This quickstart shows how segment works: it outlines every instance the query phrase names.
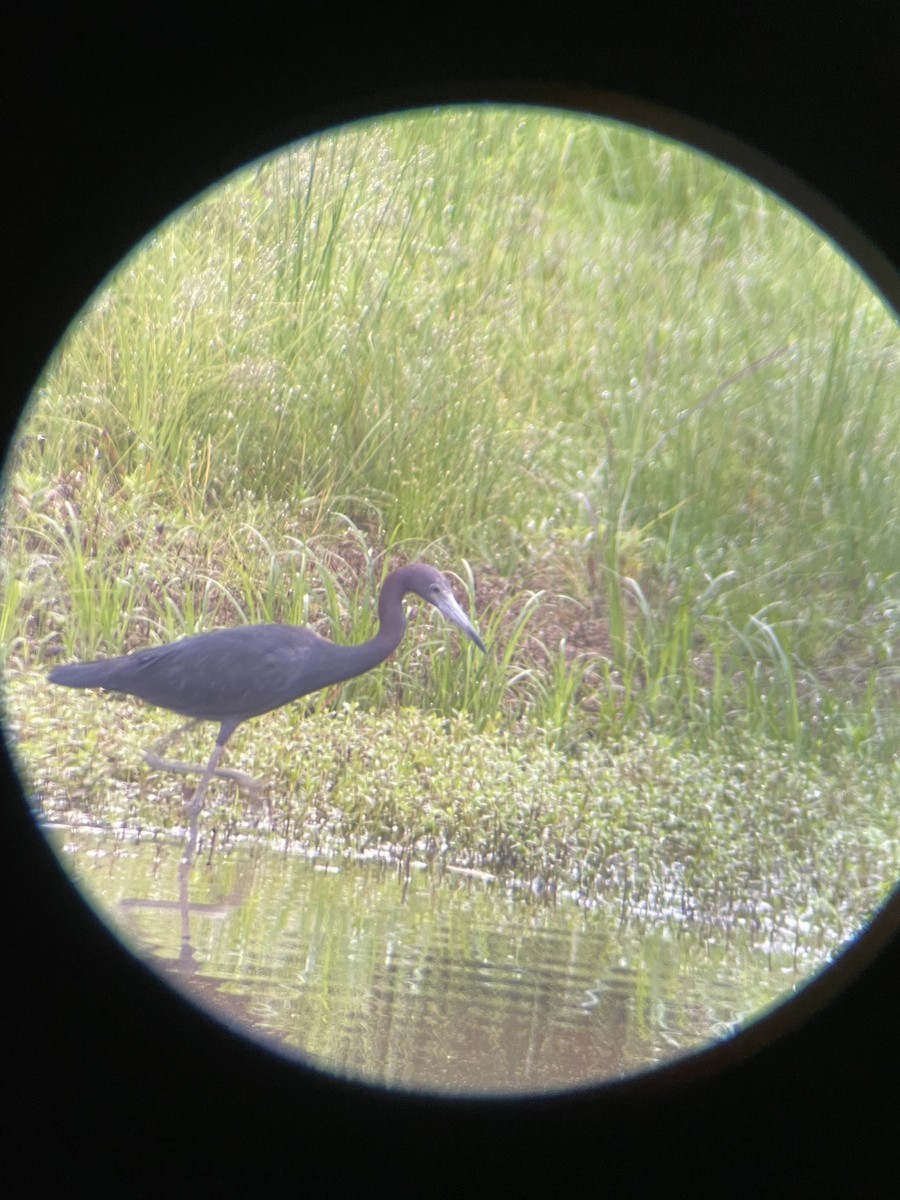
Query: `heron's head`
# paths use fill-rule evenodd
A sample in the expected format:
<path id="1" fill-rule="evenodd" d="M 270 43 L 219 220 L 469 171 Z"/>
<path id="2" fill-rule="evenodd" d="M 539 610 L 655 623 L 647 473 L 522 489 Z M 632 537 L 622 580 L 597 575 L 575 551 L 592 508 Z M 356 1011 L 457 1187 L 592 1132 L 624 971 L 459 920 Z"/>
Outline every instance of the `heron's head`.
<path id="1" fill-rule="evenodd" d="M 434 606 L 446 618 L 456 624 L 484 653 L 487 649 L 468 616 L 454 597 L 449 581 L 441 572 L 427 564 L 415 564 L 409 568 L 410 576 L 407 582 L 409 589 Z"/>

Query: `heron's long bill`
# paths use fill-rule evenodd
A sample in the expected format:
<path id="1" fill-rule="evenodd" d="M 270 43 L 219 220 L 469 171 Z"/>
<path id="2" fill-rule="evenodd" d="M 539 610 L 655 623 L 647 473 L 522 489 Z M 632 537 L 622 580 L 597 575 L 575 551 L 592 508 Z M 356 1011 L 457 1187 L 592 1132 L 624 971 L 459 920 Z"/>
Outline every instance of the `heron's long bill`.
<path id="1" fill-rule="evenodd" d="M 457 625 L 482 651 L 486 653 L 486 648 L 468 616 L 452 595 L 447 594 L 436 598 L 433 602 L 443 616 Z"/>

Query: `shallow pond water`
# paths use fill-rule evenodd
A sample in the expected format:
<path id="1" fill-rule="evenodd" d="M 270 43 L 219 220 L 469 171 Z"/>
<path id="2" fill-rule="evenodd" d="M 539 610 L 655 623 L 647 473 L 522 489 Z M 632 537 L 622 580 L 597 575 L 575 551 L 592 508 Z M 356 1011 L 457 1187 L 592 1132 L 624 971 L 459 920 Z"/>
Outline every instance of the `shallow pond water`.
<path id="1" fill-rule="evenodd" d="M 622 921 L 619 913 L 553 902 L 470 875 L 339 858 L 313 859 L 260 841 L 223 848 L 201 838 L 195 849 L 176 839 L 54 826 L 46 834 L 81 887 L 130 948 L 182 992 L 252 1038 L 338 1074 L 387 1086 L 467 1093 L 519 1093 L 562 1088 L 630 1075 L 729 1034 L 793 988 L 810 970 L 748 931 L 722 930 L 664 919 Z"/>

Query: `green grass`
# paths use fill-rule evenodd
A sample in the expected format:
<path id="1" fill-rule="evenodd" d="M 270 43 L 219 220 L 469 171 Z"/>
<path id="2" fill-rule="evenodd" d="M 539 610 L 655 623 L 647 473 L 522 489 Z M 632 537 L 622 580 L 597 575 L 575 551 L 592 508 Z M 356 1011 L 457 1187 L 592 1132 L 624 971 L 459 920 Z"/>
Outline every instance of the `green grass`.
<path id="1" fill-rule="evenodd" d="M 322 854 L 392 857 L 487 872 L 548 896 L 618 911 L 621 918 L 693 922 L 719 930 L 750 929 L 759 943 L 794 955 L 802 962 L 819 962 L 856 931 L 884 898 L 900 867 L 900 842 L 896 814 L 897 773 L 845 754 L 823 767 L 799 761 L 789 748 L 754 743 L 752 755 L 722 748 L 700 750 L 653 732 L 570 754 L 508 732 L 478 733 L 464 716 L 447 717 L 413 706 L 376 714 L 348 703 L 330 710 L 312 701 L 304 719 L 286 709 L 247 725 L 230 743 L 228 763 L 264 778 L 273 816 L 261 801 L 251 804 L 231 784 L 215 783 L 204 819 L 219 840 L 258 834 L 259 828 Z M 138 748 L 168 730 L 173 718 L 131 700 L 74 693 L 70 703 L 55 698 L 42 710 L 37 699 L 45 690 L 39 674 L 26 671 L 12 685 L 16 711 L 33 710 L 17 747 L 45 817 L 66 822 L 111 825 L 117 829 L 179 829 L 185 822 L 185 780 L 143 767 Z M 208 726 L 187 738 L 184 757 L 203 760 L 209 752 L 213 730 Z"/>
<path id="2" fill-rule="evenodd" d="M 463 712 L 479 737 L 516 738 L 569 760 L 657 735 L 692 749 L 754 757 L 782 745 L 813 771 L 848 760 L 889 772 L 900 743 L 894 651 L 900 609 L 899 328 L 877 295 L 815 229 L 749 181 L 675 145 L 614 124 L 531 110 L 480 109 L 414 114 L 340 130 L 253 165 L 184 209 L 139 247 L 74 323 L 38 384 L 8 471 L 0 629 L 10 679 L 67 657 L 92 657 L 242 621 L 307 622 L 329 637 L 355 641 L 374 631 L 376 587 L 392 564 L 421 556 L 455 572 L 492 650 L 485 660 L 446 629 L 419 622 L 392 665 L 314 701 L 320 713 L 349 701 L 374 712 L 405 704 L 451 719 Z M 14 714 L 24 739 L 31 714 Z"/>

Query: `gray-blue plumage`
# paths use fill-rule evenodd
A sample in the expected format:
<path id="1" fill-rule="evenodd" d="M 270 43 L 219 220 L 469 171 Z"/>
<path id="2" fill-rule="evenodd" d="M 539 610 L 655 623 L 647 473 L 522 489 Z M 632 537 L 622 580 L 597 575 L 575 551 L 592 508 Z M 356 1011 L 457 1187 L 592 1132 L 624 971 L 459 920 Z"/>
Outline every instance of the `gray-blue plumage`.
<path id="1" fill-rule="evenodd" d="M 109 659 L 53 667 L 48 680 L 59 685 L 86 688 L 99 687 L 136 696 L 151 704 L 191 717 L 219 722 L 220 728 L 213 754 L 195 793 L 192 807 L 199 810 L 205 788 L 218 763 L 223 746 L 239 724 L 320 689 L 361 675 L 384 661 L 400 643 L 405 627 L 402 600 L 407 591 L 417 594 L 456 624 L 484 651 L 484 645 L 466 614 L 456 601 L 445 576 L 428 564 L 405 565 L 387 576 L 379 597 L 379 630 L 374 637 L 358 645 L 345 646 L 328 641 L 307 628 L 285 625 L 254 625 L 214 631 Z"/>

